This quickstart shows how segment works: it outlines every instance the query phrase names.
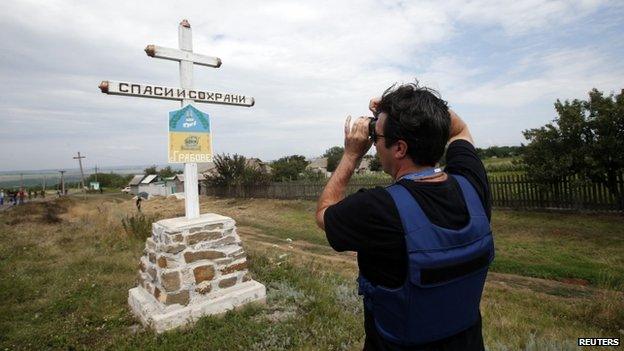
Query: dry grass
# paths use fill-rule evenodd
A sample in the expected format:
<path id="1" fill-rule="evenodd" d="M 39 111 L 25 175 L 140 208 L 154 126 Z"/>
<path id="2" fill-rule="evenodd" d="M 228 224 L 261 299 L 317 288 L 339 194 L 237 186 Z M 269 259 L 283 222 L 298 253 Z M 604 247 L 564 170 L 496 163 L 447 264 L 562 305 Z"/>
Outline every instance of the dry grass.
<path id="1" fill-rule="evenodd" d="M 361 304 L 355 293 L 356 262 L 354 254 L 333 252 L 327 245 L 323 234 L 313 224 L 314 203 L 305 201 L 202 199 L 201 212 L 215 212 L 233 217 L 237 222 L 246 249 L 251 254 L 252 270 L 256 278 L 268 286 L 269 302 L 266 307 L 245 309 L 222 318 L 205 318 L 193 329 L 156 336 L 139 328 L 135 334 L 136 321 L 126 307 L 127 290 L 135 285 L 136 266 L 144 243 L 128 235 L 121 226 L 121 219 L 137 212 L 131 200 L 112 197 L 93 197 L 86 200 L 71 199 L 59 216 L 61 223 L 47 223 L 41 219 L 46 207 L 26 207 L 0 214 L 0 298 L 5 302 L 0 308 L 0 347 L 12 349 L 86 348 L 159 349 L 181 348 L 198 349 L 359 349 L 362 341 Z M 612 285 L 622 279 L 619 265 L 622 259 L 621 219 L 609 217 L 587 218 L 576 216 L 511 212 L 496 212 L 494 219 L 499 264 L 488 278 L 482 305 L 485 340 L 490 350 L 552 350 L 573 349 L 578 337 L 621 337 L 624 326 L 624 296 Z M 143 212 L 161 219 L 183 215 L 183 200 L 155 199 L 143 203 Z M 593 274 L 576 277 L 575 273 L 587 274 L 586 263 L 598 265 L 611 279 L 593 282 Z M 589 282 L 588 286 L 532 277 L 549 274 L 558 279 L 567 276 Z M 557 269 L 547 268 L 553 262 Z"/>

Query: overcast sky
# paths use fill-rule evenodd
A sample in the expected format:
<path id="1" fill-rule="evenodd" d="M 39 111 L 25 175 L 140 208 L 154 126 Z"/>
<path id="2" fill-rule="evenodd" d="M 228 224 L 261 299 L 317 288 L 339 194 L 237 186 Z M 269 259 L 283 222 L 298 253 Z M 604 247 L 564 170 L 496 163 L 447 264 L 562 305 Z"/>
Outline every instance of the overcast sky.
<path id="1" fill-rule="evenodd" d="M 395 82 L 410 82 L 417 78 L 422 84 L 437 89 L 453 109 L 470 125 L 477 146 L 518 145 L 523 141 L 522 130 L 543 125 L 555 117 L 553 101 L 560 99 L 585 98 L 592 87 L 608 92 L 624 89 L 624 2 L 620 1 L 381 1 L 258 1 L 254 2 L 232 1 L 1 1 L 0 7 L 0 170 L 34 169 L 76 167 L 72 156 L 81 151 L 88 167 L 138 164 L 167 163 L 167 112 L 180 108 L 179 102 L 104 95 L 97 87 L 101 80 L 119 80 L 179 87 L 178 63 L 147 57 L 143 50 L 147 44 L 177 47 L 177 26 L 186 17 L 193 29 L 194 52 L 222 58 L 222 68 L 194 67 L 196 89 L 237 93 L 255 97 L 256 105 L 250 108 L 204 104 L 195 105 L 211 116 L 215 153 L 237 153 L 270 161 L 286 155 L 318 156 L 331 146 L 342 144 L 342 128 L 346 115 L 367 115 L 368 100 Z"/>

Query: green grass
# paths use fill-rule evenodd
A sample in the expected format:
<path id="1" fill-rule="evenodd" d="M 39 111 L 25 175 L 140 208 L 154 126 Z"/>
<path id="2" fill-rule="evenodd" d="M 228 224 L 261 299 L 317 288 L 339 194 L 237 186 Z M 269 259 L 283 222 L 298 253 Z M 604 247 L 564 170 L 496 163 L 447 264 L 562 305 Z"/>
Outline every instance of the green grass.
<path id="1" fill-rule="evenodd" d="M 572 214 L 504 211 L 494 210 L 492 223 L 497 255 L 491 270 L 496 272 L 511 273 L 534 277 L 563 280 L 568 279 L 583 279 L 593 286 L 624 291 L 624 218 L 620 216 L 606 216 L 586 214 Z M 314 219 L 315 203 L 308 201 L 293 201 L 256 199 L 248 200 L 238 199 L 236 200 L 216 200 L 218 204 L 214 210 L 239 219 L 239 224 L 253 227 L 280 239 L 304 240 L 315 244 L 328 246 L 323 232 L 317 228 Z"/>
<path id="2" fill-rule="evenodd" d="M 127 290 L 134 287 L 138 261 L 144 242 L 124 233 L 120 218 L 134 210 L 132 200 L 90 198 L 85 201 L 79 198 L 66 201 L 61 223 L 45 223 L 38 206 L 0 213 L 0 336 L 0 349 L 137 349 L 246 350 L 361 350 L 363 340 L 362 307 L 355 284 L 356 265 L 353 257 L 333 254 L 320 230 L 315 228 L 313 216 L 315 203 L 304 201 L 206 199 L 201 212 L 213 211 L 236 218 L 240 233 L 255 231 L 259 236 L 241 234 L 249 255 L 250 269 L 254 278 L 266 285 L 268 296 L 266 305 L 251 305 L 223 316 L 201 318 L 194 327 L 158 335 L 139 327 L 127 306 Z M 572 350 L 578 336 L 615 336 L 624 324 L 624 299 L 621 292 L 623 247 L 621 218 L 614 217 L 495 211 L 493 220 L 498 254 L 492 271 L 514 273 L 520 275 L 490 274 L 482 303 L 485 339 L 489 350 Z M 181 212 L 182 201 L 164 200 L 145 201 L 143 207 L 146 214 L 170 217 Z M 530 276 L 587 279 L 589 287 L 535 279 Z M 343 258 L 347 264 L 337 264 L 331 257 Z M 290 243 L 302 251 L 289 252 Z"/>
<path id="3" fill-rule="evenodd" d="M 624 218 L 616 216 L 607 216 L 584 214 L 563 214 L 531 212 L 493 211 L 493 227 L 497 256 L 492 267 L 494 271 L 512 273 L 535 277 L 561 280 L 570 279 L 582 279 L 595 286 L 617 290 L 624 290 Z"/>
<path id="4" fill-rule="evenodd" d="M 128 338 L 117 340 L 115 347 L 121 349 L 142 349 L 237 350 L 252 350 L 325 349 L 329 350 L 349 349 L 358 344 L 363 337 L 363 332 L 359 318 L 361 311 L 361 304 L 355 292 L 356 288 L 354 284 L 335 274 L 310 267 L 306 269 L 286 263 L 276 266 L 266 257 L 252 256 L 249 261 L 253 263 L 250 268 L 256 278 L 266 284 L 268 293 L 266 306 L 253 305 L 248 306 L 239 311 L 227 313 L 224 317 L 209 317 L 201 319 L 194 328 L 178 331 L 172 331 L 158 337 L 149 332 L 143 332 Z"/>
<path id="5" fill-rule="evenodd" d="M 482 159 L 482 161 L 485 166 L 496 165 L 509 165 L 513 164 L 513 163 L 521 160 L 521 158 L 517 156 L 513 157 L 505 157 L 495 158 L 493 157 Z"/>
<path id="6" fill-rule="evenodd" d="M 517 156 L 516 157 L 496 158 L 490 158 L 482 159 L 485 168 L 489 176 L 501 176 L 518 175 L 522 175 L 526 173 L 526 166 L 518 163 L 521 162 L 521 157 Z"/>
<path id="7" fill-rule="evenodd" d="M 6 226 L 7 214 L 0 215 L 0 254 L 2 258 L 0 288 L 0 298 L 4 302 L 0 308 L 0 349 L 82 349 L 104 348 L 127 349 L 181 349 L 211 350 L 232 349 L 242 350 L 257 349 L 275 350 L 296 348 L 321 349 L 348 349 L 360 343 L 364 333 L 360 324 L 361 304 L 356 293 L 355 282 L 334 272 L 321 270 L 313 265 L 301 267 L 284 262 L 276 264 L 277 258 L 266 255 L 250 257 L 251 271 L 256 279 L 262 281 L 268 288 L 267 306 L 250 306 L 240 311 L 229 313 L 222 318 L 210 317 L 200 320 L 196 328 L 171 332 L 158 336 L 149 331 L 131 332 L 129 328 L 137 323 L 126 308 L 127 290 L 134 286 L 137 263 L 144 243 L 131 236 L 110 235 L 97 228 L 88 229 L 83 221 L 52 226 L 38 224 L 35 214 L 29 222 Z"/>
<path id="8" fill-rule="evenodd" d="M 236 219 L 239 225 L 244 225 L 253 227 L 268 233 L 272 236 L 282 239 L 302 240 L 319 245 L 327 245 L 324 233 L 318 229 L 315 222 L 314 215 L 316 208 L 316 204 L 310 201 L 288 200 L 272 200 L 254 199 L 250 200 L 240 199 L 219 200 L 219 209 L 214 211 L 218 211 Z"/>

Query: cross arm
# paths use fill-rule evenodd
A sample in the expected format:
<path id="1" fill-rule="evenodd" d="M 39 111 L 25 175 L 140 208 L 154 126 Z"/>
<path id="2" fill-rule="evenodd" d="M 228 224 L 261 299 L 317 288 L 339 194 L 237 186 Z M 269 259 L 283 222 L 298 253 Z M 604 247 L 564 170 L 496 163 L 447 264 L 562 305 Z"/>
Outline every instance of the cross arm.
<path id="1" fill-rule="evenodd" d="M 220 58 L 208 56 L 182 50 L 152 45 L 148 45 L 145 49 L 146 54 L 151 57 L 166 59 L 174 61 L 186 61 L 193 62 L 194 64 L 218 68 L 221 66 L 222 62 Z"/>
<path id="2" fill-rule="evenodd" d="M 255 104 L 254 98 L 248 96 L 236 94 L 207 91 L 203 90 L 189 89 L 169 87 L 147 84 L 113 81 L 102 81 L 99 86 L 102 93 L 117 95 L 121 95 L 151 98 L 175 100 L 181 101 L 186 100 L 192 100 L 196 102 L 218 104 L 232 105 L 250 107 Z"/>

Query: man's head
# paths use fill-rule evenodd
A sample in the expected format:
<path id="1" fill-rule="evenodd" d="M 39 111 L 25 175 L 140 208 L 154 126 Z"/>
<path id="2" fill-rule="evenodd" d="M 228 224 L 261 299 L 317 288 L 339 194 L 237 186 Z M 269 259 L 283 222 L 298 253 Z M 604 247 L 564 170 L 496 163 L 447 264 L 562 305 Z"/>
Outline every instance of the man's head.
<path id="1" fill-rule="evenodd" d="M 393 176 L 398 162 L 412 162 L 417 166 L 433 166 L 441 159 L 449 137 L 450 125 L 450 115 L 446 102 L 438 97 L 438 92 L 425 87 L 420 87 L 416 84 L 394 85 L 385 91 L 377 107 L 377 112 L 379 119 L 375 126 L 376 132 L 381 137 L 375 144 L 385 171 Z"/>

